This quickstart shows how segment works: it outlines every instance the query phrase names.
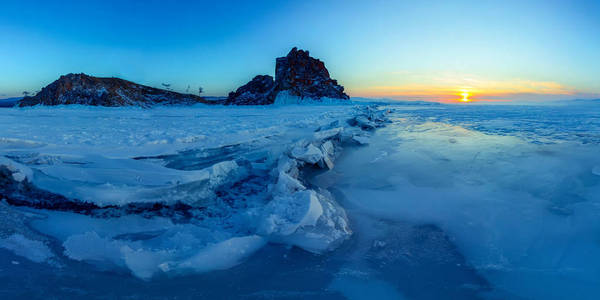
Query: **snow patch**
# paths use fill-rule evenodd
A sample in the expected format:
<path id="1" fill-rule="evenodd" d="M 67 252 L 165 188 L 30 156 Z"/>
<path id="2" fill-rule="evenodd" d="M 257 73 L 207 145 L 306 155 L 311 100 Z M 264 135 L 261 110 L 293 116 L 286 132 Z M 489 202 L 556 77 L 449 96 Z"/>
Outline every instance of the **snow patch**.
<path id="1" fill-rule="evenodd" d="M 46 262 L 50 259 L 54 257 L 53 253 L 46 244 L 41 241 L 29 239 L 23 235 L 15 233 L 5 238 L 0 238 L 0 248 L 4 248 L 13 252 L 17 255 L 24 257 L 34 262 L 39 263 Z"/>

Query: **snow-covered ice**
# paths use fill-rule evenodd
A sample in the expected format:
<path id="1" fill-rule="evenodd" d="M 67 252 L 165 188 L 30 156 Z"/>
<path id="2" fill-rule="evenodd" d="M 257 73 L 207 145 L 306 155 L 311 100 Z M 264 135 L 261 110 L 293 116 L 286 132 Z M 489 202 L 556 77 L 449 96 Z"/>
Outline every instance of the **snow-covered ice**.
<path id="1" fill-rule="evenodd" d="M 67 212 L 35 212 L 45 216 L 31 221 L 33 229 L 58 239 L 64 249 L 63 254 L 69 259 L 91 263 L 103 268 L 112 267 L 129 269 L 138 278 L 149 279 L 160 273 L 204 272 L 232 267 L 251 255 L 268 241 L 298 246 L 316 253 L 334 249 L 351 234 L 342 208 L 326 193 L 309 189 L 300 182 L 300 170 L 305 167 L 333 167 L 335 150 L 332 141 L 343 131 L 346 120 L 365 110 L 366 106 L 328 105 L 322 106 L 222 107 L 199 106 L 193 107 L 163 107 L 154 109 L 85 107 L 77 106 L 50 108 L 7 109 L 0 120 L 3 131 L 1 163 L 17 182 L 27 181 L 36 187 L 81 203 L 89 203 L 101 208 L 101 212 L 91 216 Z M 175 220 L 164 214 L 166 208 L 154 209 L 153 203 L 184 209 Z M 315 131 L 332 124 L 338 124 L 337 128 Z M 118 208 L 126 206 L 130 209 L 125 212 Z M 130 211 L 146 212 L 138 216 Z"/>
<path id="2" fill-rule="evenodd" d="M 82 107 L 78 106 L 17 108 L 0 110 L 0 164 L 9 170 L 11 183 L 32 182 L 35 186 L 83 202 L 112 207 L 93 214 L 23 208 L 0 203 L 0 251 L 7 259 L 0 263 L 0 275 L 7 295 L 17 295 L 24 284 L 57 296 L 68 297 L 65 291 L 84 290 L 92 296 L 106 296 L 105 286 L 114 286 L 111 296 L 144 296 L 226 298 L 259 298 L 440 299 L 597 299 L 600 295 L 600 245 L 597 238 L 600 231 L 600 106 L 593 104 L 530 106 L 438 105 L 390 105 L 378 108 L 330 103 L 326 105 L 278 105 L 266 107 L 159 107 L 151 109 Z M 186 204 L 176 217 L 150 205 L 119 212 L 118 207 L 140 203 Z M 53 286 L 45 281 L 60 269 L 61 275 Z"/>
<path id="3" fill-rule="evenodd" d="M 443 230 L 474 270 L 487 284 L 466 281 L 479 295 L 495 299 L 564 299 L 568 298 L 594 299 L 600 296 L 600 245 L 597 240 L 600 229 L 600 180 L 593 171 L 600 161 L 600 106 L 505 107 L 480 106 L 474 107 L 448 106 L 426 109 L 415 107 L 399 107 L 393 124 L 379 131 L 368 147 L 353 151 L 336 163 L 336 169 L 328 174 L 321 175 L 318 182 L 325 182 L 340 193 L 340 204 L 346 208 L 351 220 L 362 220 L 352 228 L 359 235 L 373 237 L 364 242 L 366 247 L 376 240 L 379 248 L 392 250 L 389 241 L 394 239 L 385 232 L 393 225 L 380 226 L 381 219 L 392 224 L 407 223 L 413 226 L 431 224 Z M 407 298 L 420 298 L 424 295 L 408 293 Z"/>

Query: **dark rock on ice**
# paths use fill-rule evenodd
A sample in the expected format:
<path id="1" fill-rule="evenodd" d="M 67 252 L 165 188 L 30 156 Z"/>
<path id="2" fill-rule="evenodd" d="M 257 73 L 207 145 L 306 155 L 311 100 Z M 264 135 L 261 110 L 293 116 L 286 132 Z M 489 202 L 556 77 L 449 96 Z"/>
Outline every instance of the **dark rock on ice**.
<path id="1" fill-rule="evenodd" d="M 276 59 L 276 73 L 275 80 L 278 91 L 288 90 L 290 94 L 304 98 L 319 99 L 323 97 L 341 99 L 349 99 L 349 96 L 344 93 L 344 87 L 338 84 L 337 81 L 331 78 L 329 73 L 323 62 L 310 56 L 308 51 L 299 50 L 295 47 L 284 57 L 280 57 Z"/>
<path id="2" fill-rule="evenodd" d="M 295 96 L 301 98 L 308 98 L 312 100 L 318 101 L 324 98 L 347 100 L 350 97 L 344 93 L 344 87 L 338 84 L 337 81 L 331 78 L 329 72 L 323 62 L 310 56 L 308 51 L 300 50 L 294 47 L 285 57 L 280 57 L 276 59 L 275 81 L 271 76 L 265 75 L 260 75 L 255 77 L 247 84 L 230 93 L 228 98 L 225 103 L 235 105 L 258 105 L 273 104 L 279 93 L 284 91 L 290 96 Z"/>
<path id="3" fill-rule="evenodd" d="M 248 83 L 238 88 L 235 92 L 231 92 L 225 102 L 228 105 L 234 104 L 235 105 L 264 105 L 273 104 L 276 96 L 275 89 L 275 82 L 272 76 L 266 75 L 257 75 Z"/>
<path id="4" fill-rule="evenodd" d="M 19 101 L 18 106 L 51 105 L 58 105 L 77 104 L 97 106 L 107 106 L 111 107 L 120 106 L 136 106 L 147 107 L 160 104 L 167 104 L 172 105 L 179 104 L 190 105 L 200 103 L 210 104 L 214 102 L 204 100 L 202 97 L 190 94 L 183 94 L 142 85 L 118 78 L 103 78 L 90 76 L 82 73 L 80 74 L 71 74 L 63 75 L 57 80 L 45 87 L 34 96 L 29 97 L 25 97 Z"/>

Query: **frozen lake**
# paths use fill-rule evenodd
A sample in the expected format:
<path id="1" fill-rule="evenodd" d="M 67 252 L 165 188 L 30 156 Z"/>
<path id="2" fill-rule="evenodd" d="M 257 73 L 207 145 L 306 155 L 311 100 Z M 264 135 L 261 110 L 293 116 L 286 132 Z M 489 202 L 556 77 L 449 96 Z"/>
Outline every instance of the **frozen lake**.
<path id="1" fill-rule="evenodd" d="M 0 205 L 0 297 L 5 298 L 104 298 L 127 297 L 133 299 L 243 298 L 256 299 L 596 299 L 600 298 L 600 104 L 584 102 L 572 105 L 532 106 L 457 105 L 390 105 L 389 124 L 371 134 L 368 145 L 345 145 L 331 170 L 316 169 L 304 174 L 306 188 L 328 192 L 345 211 L 352 235 L 328 251 L 308 251 L 306 236 L 289 239 L 269 239 L 261 229 L 261 212 L 270 195 L 264 188 L 278 157 L 298 140 L 313 136 L 315 129 L 337 121 L 343 123 L 355 114 L 356 107 L 342 105 L 253 108 L 161 108 L 149 110 L 88 108 L 76 107 L 12 109 L 0 110 L 0 154 L 31 169 L 37 187 L 99 204 L 121 205 L 135 201 L 169 201 L 161 190 L 196 205 L 189 198 L 205 197 L 206 190 L 178 188 L 215 174 L 214 168 L 203 174 L 206 167 L 221 161 L 243 158 L 252 166 L 251 178 L 239 186 L 214 191 L 214 209 L 191 221 L 167 216 L 144 217 L 132 215 L 102 217 Z"/>

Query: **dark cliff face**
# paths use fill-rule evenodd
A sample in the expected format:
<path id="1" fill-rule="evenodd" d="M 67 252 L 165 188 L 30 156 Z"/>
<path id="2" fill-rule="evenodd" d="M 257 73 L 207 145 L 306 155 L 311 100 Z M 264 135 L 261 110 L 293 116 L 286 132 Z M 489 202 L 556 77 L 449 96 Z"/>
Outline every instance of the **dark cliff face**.
<path id="1" fill-rule="evenodd" d="M 276 63 L 276 82 L 278 91 L 288 90 L 290 94 L 304 98 L 309 98 L 318 99 L 324 97 L 342 99 L 349 99 L 348 95 L 345 94 L 343 86 L 339 85 L 336 80 L 331 79 L 330 75 L 323 62 L 310 56 L 308 51 L 300 50 L 294 48 L 284 57 L 277 58 Z"/>
<path id="2" fill-rule="evenodd" d="M 26 97 L 19 101 L 19 106 L 47 105 L 78 104 L 97 106 L 138 106 L 147 107 L 159 104 L 183 104 L 188 105 L 200 103 L 208 103 L 204 99 L 198 96 L 189 94 L 182 94 L 137 84 L 132 82 L 117 78 L 102 78 L 90 76 L 83 74 L 70 74 L 61 76 L 58 80 L 45 87 L 33 97 Z"/>
<path id="3" fill-rule="evenodd" d="M 330 75 L 323 62 L 310 56 L 308 51 L 300 50 L 294 48 L 284 57 L 280 57 L 276 59 L 276 74 L 274 82 L 271 76 L 265 75 L 256 76 L 252 81 L 229 94 L 226 104 L 243 105 L 257 105 L 272 104 L 279 92 L 287 91 L 290 95 L 318 100 L 322 98 L 330 98 L 346 100 L 350 97 L 344 93 L 344 87 L 338 84 L 336 80 L 331 79 Z"/>
<path id="4" fill-rule="evenodd" d="M 229 105 L 267 105 L 273 103 L 276 95 L 275 90 L 275 83 L 272 76 L 266 75 L 257 75 L 250 82 L 242 86 L 235 91 L 230 93 L 225 103 Z"/>

